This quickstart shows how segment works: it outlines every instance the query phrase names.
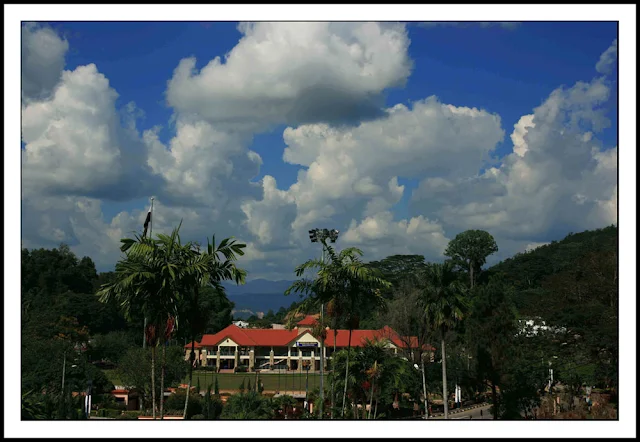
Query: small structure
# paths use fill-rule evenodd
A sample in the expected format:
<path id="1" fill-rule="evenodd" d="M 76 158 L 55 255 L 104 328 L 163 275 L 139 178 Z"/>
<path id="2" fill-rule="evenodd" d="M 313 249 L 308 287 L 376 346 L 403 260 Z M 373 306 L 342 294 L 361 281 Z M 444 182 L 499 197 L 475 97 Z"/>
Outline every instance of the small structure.
<path id="1" fill-rule="evenodd" d="M 131 411 L 139 409 L 139 397 L 138 392 L 134 389 L 128 389 L 124 387 L 120 386 L 116 386 L 116 388 L 110 392 L 117 402 L 125 404 L 127 410 Z"/>

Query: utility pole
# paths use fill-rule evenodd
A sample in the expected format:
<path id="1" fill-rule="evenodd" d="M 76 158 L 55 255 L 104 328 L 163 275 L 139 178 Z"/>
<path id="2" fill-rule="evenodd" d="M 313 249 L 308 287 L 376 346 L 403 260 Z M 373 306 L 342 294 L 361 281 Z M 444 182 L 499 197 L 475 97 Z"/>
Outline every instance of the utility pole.
<path id="1" fill-rule="evenodd" d="M 65 375 L 66 371 L 66 349 L 63 353 L 63 364 L 62 383 L 62 392 L 64 396 Z"/>
<path id="2" fill-rule="evenodd" d="M 324 418 L 323 417 L 324 407 L 324 375 L 325 353 L 325 345 L 324 332 L 326 331 L 326 327 L 323 331 L 323 336 L 321 336 L 320 351 L 320 380 L 319 385 L 320 391 L 319 402 L 319 411 L 320 419 Z M 320 322 L 324 328 L 324 304 L 322 302 L 320 310 Z M 325 257 L 325 250 L 323 244 L 322 249 L 322 262 L 324 265 Z M 308 378 L 308 371 L 307 376 Z"/>
<path id="3" fill-rule="evenodd" d="M 424 401 L 425 413 L 425 419 L 428 419 L 429 415 L 428 408 L 428 403 L 426 385 L 426 380 L 424 362 L 424 354 L 422 354 L 421 357 L 421 366 L 422 370 L 423 386 Z"/>
<path id="4" fill-rule="evenodd" d="M 308 395 L 308 377 L 309 373 L 310 365 L 306 365 L 304 368 L 306 371 L 306 378 L 305 397 L 305 407 L 307 410 L 308 411 L 309 410 Z"/>

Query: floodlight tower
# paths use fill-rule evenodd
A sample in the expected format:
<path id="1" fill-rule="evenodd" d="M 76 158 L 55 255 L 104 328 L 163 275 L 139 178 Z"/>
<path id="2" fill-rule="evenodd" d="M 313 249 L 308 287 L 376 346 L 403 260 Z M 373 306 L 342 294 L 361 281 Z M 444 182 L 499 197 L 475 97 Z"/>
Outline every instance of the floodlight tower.
<path id="1" fill-rule="evenodd" d="M 328 229 L 320 229 L 316 228 L 316 229 L 309 230 L 309 237 L 312 243 L 320 242 L 322 246 L 322 261 L 324 264 L 325 256 L 325 249 L 326 239 L 330 239 L 331 243 L 335 243 L 339 235 L 339 231 L 335 229 L 330 230 Z M 325 350 L 324 339 L 321 339 L 320 364 L 320 404 L 319 402 L 320 420 L 324 416 L 323 412 L 324 408 L 324 376 Z M 324 304 L 321 304 L 320 315 L 320 323 L 324 325 Z"/>

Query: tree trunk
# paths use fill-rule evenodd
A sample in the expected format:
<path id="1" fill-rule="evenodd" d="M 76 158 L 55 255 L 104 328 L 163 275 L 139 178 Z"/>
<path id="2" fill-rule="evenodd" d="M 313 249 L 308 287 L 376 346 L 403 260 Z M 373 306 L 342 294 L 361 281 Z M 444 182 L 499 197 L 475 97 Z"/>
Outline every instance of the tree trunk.
<path id="1" fill-rule="evenodd" d="M 448 399 L 447 386 L 446 365 L 446 361 L 445 344 L 444 333 L 442 333 L 441 343 L 442 349 L 442 367 L 443 389 L 443 395 L 444 415 L 444 419 L 448 419 Z"/>
<path id="2" fill-rule="evenodd" d="M 426 380 L 424 364 L 424 355 L 421 355 L 422 374 L 423 384 L 424 403 L 425 411 L 425 419 L 429 418 L 428 417 L 428 399 L 426 387 Z"/>
<path id="3" fill-rule="evenodd" d="M 369 406 L 370 406 L 368 415 L 368 419 L 371 419 L 372 412 L 373 406 L 374 387 L 375 382 L 375 378 L 373 378 L 372 381 L 370 397 L 370 402 Z"/>
<path id="4" fill-rule="evenodd" d="M 64 351 L 63 354 L 63 364 L 62 383 L 62 388 L 61 386 L 62 395 L 64 395 L 65 374 L 66 372 L 66 351 Z"/>
<path id="5" fill-rule="evenodd" d="M 189 379 L 187 389 L 183 414 L 183 419 L 186 419 L 187 410 L 190 392 L 190 388 L 192 384 L 193 372 L 193 368 L 195 361 L 195 327 L 193 323 L 194 317 L 192 317 L 191 332 L 191 338 L 192 342 L 191 349 L 189 369 Z M 197 284 L 194 288 L 194 302 L 192 306 L 193 311 L 191 315 L 195 316 L 194 314 L 197 308 L 198 304 L 198 298 L 199 292 Z"/>
<path id="6" fill-rule="evenodd" d="M 324 415 L 324 403 L 325 399 L 324 390 L 324 368 L 325 360 L 324 356 L 325 352 L 325 340 L 323 336 L 320 336 L 320 361 L 319 404 L 319 419 L 323 419 Z M 321 304 L 321 310 L 320 321 L 323 328 L 322 333 L 326 333 L 326 329 L 324 323 L 324 304 Z M 323 250 L 323 263 L 324 261 L 324 248 Z M 313 361 L 314 366 L 316 361 Z"/>
<path id="7" fill-rule="evenodd" d="M 345 383 L 343 395 L 342 416 L 342 418 L 344 418 L 346 402 L 346 395 L 348 387 L 348 378 L 349 368 L 350 354 L 351 342 L 352 330 L 353 329 L 349 328 L 348 343 L 348 350 L 346 363 L 345 378 Z"/>
<path id="8" fill-rule="evenodd" d="M 376 395 L 375 407 L 373 419 L 375 420 L 377 415 L 378 401 L 378 399 Z"/>
<path id="9" fill-rule="evenodd" d="M 474 276 L 473 261 L 470 260 L 469 265 L 470 283 L 470 288 L 473 289 L 474 285 Z"/>
<path id="10" fill-rule="evenodd" d="M 494 382 L 492 382 L 491 387 L 492 393 L 493 409 L 492 413 L 493 415 L 493 419 L 497 420 L 498 418 L 498 402 L 496 386 Z"/>
<path id="11" fill-rule="evenodd" d="M 336 345 L 337 337 L 336 320 L 335 317 L 332 321 L 332 324 L 334 335 L 333 352 L 331 360 L 332 371 L 331 394 L 331 410 L 330 419 L 334 419 L 335 395 L 335 375 L 336 377 L 335 368 L 335 361 Z"/>
<path id="12" fill-rule="evenodd" d="M 65 384 L 66 362 L 66 349 L 63 353 L 63 362 L 62 385 L 61 392 L 60 396 L 61 400 L 59 407 L 59 411 L 60 419 L 66 419 L 66 407 Z"/>
<path id="13" fill-rule="evenodd" d="M 154 421 L 156 418 L 156 400 L 155 377 L 155 362 L 156 348 L 154 344 L 151 349 L 151 377 L 152 399 L 152 414 Z"/>
<path id="14" fill-rule="evenodd" d="M 193 369 L 193 365 L 195 362 L 195 338 L 192 332 L 192 340 L 191 351 L 189 361 L 189 379 L 186 392 L 185 404 L 183 412 L 183 419 L 186 419 L 187 410 L 189 397 L 190 389 L 192 382 Z"/>
<path id="15" fill-rule="evenodd" d="M 162 347 L 162 364 L 161 368 L 160 391 L 160 420 L 163 420 L 164 416 L 164 381 L 165 377 L 166 359 L 166 341 Z"/>

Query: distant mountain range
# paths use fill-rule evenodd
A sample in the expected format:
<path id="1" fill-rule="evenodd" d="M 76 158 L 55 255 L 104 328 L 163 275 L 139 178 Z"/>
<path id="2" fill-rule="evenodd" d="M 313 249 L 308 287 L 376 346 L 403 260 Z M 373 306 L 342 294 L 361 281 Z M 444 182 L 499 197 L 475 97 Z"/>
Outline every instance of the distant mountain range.
<path id="1" fill-rule="evenodd" d="M 292 294 L 286 297 L 284 293 L 291 285 L 293 281 L 282 280 L 276 281 L 271 281 L 263 279 L 257 279 L 240 286 L 232 283 L 223 283 L 228 297 L 235 305 L 235 312 L 234 317 L 241 318 L 245 318 L 258 312 L 263 312 L 266 314 L 270 309 L 276 312 L 282 307 L 288 308 L 294 301 L 298 302 L 300 298 L 298 294 Z"/>

